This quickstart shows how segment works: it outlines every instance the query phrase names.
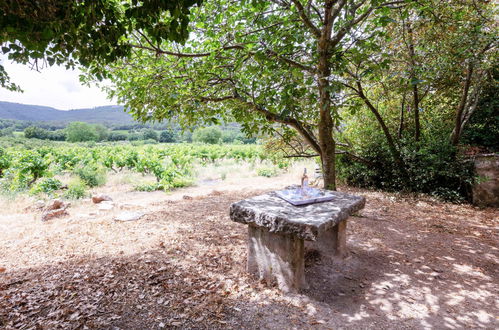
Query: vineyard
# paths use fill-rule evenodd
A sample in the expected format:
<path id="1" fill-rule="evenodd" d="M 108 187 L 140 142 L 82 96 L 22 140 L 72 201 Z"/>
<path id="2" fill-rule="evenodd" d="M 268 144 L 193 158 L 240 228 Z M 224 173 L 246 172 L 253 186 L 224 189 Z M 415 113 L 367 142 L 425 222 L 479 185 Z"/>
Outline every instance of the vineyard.
<path id="1" fill-rule="evenodd" d="M 78 145 L 64 143 L 60 144 L 44 144 L 36 146 L 20 146 L 5 148 L 0 148 L 0 189 L 5 192 L 15 193 L 28 191 L 33 194 L 45 193 L 50 194 L 62 192 L 62 197 L 73 198 L 85 197 L 85 188 L 98 186 L 104 183 L 109 172 L 117 173 L 126 170 L 145 175 L 151 175 L 156 179 L 154 184 L 136 187 L 139 191 L 166 190 L 190 185 L 194 181 L 193 165 L 202 165 L 212 164 L 229 159 L 238 162 L 260 162 L 270 157 L 257 145 L 211 145 L 189 144 L 167 144 L 134 146 L 129 144 L 98 144 Z M 68 173 L 72 179 L 68 182 L 62 182 L 58 177 Z"/>

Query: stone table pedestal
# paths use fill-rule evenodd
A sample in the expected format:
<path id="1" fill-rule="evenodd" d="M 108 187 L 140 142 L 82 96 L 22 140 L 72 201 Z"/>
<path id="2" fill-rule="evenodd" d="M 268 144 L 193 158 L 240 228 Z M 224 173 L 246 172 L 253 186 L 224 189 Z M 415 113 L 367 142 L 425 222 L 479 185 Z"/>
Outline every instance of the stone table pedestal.
<path id="1" fill-rule="evenodd" d="M 331 192 L 336 197 L 331 201 L 301 206 L 294 206 L 278 197 L 274 193 L 270 193 L 240 201 L 231 205 L 230 210 L 230 216 L 233 221 L 248 225 L 248 251 L 247 268 L 248 272 L 270 283 L 277 283 L 278 287 L 285 292 L 294 291 L 308 287 L 304 273 L 304 250 L 305 242 L 320 251 L 323 256 L 344 256 L 346 252 L 346 226 L 348 216 L 364 207 L 366 201 L 363 197 L 337 192 Z"/>

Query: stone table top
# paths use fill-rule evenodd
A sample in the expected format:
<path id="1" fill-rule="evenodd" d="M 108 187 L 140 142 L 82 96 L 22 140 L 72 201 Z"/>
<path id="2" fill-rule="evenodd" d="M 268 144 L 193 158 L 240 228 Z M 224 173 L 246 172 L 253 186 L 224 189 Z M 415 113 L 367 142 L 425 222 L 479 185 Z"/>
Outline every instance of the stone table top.
<path id="1" fill-rule="evenodd" d="M 328 230 L 364 207 L 365 203 L 365 198 L 361 196 L 357 196 L 340 192 L 330 191 L 335 197 L 332 201 L 323 202 L 300 206 L 295 206 L 287 202 L 280 198 L 273 192 L 243 200 L 232 204 L 230 208 L 230 217 L 233 221 L 245 224 L 268 228 L 269 232 L 295 235 L 302 239 L 315 241 L 320 233 Z"/>

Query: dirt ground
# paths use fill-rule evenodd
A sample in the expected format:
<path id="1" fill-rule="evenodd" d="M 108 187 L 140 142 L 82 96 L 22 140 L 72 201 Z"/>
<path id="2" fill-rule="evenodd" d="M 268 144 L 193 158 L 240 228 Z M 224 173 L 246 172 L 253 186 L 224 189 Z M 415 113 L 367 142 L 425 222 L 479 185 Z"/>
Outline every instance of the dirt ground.
<path id="1" fill-rule="evenodd" d="M 228 212 L 230 203 L 283 186 L 284 177 L 272 178 L 247 178 L 224 182 L 210 182 L 201 187 L 187 188 L 170 194 L 133 192 L 125 185 L 100 189 L 113 197 L 117 207 L 109 211 L 100 211 L 88 200 L 75 203 L 69 209 L 69 216 L 41 222 L 39 212 L 30 206 L 30 200 L 3 201 L 0 215 L 0 329 L 152 329 L 171 328 L 354 329 L 465 329 L 478 328 L 497 329 L 499 325 L 499 289 L 498 210 L 442 203 L 430 200 L 342 187 L 338 189 L 367 197 L 366 208 L 348 221 L 348 258 L 330 259 L 313 251 L 306 252 L 306 275 L 311 287 L 299 294 L 284 294 L 249 277 L 245 271 L 246 249 L 246 227 L 229 221 Z M 147 213 L 141 220 L 130 222 L 115 222 L 112 217 L 124 210 L 138 210 Z"/>

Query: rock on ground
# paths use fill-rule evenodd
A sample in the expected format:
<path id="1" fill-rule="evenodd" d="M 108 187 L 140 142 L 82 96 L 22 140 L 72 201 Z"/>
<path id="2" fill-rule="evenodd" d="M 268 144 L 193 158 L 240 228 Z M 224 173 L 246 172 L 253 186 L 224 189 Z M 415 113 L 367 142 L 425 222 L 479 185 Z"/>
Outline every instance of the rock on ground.
<path id="1" fill-rule="evenodd" d="M 54 199 L 46 206 L 42 215 L 41 220 L 44 221 L 50 220 L 50 219 L 62 216 L 67 215 L 69 214 L 66 209 L 68 208 L 70 204 L 66 203 L 59 199 Z"/>
<path id="2" fill-rule="evenodd" d="M 115 217 L 114 220 L 119 221 L 133 221 L 138 220 L 144 216 L 146 214 L 142 212 L 122 212 Z"/>
<path id="3" fill-rule="evenodd" d="M 104 201 L 113 201 L 111 197 L 107 195 L 103 194 L 97 194 L 92 196 L 92 202 L 96 204 L 100 203 Z"/>

